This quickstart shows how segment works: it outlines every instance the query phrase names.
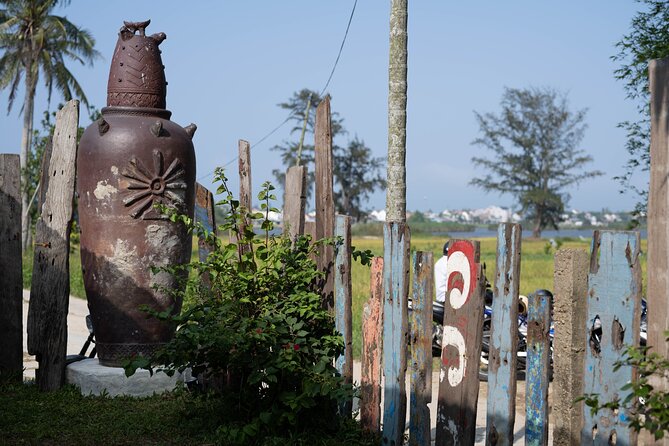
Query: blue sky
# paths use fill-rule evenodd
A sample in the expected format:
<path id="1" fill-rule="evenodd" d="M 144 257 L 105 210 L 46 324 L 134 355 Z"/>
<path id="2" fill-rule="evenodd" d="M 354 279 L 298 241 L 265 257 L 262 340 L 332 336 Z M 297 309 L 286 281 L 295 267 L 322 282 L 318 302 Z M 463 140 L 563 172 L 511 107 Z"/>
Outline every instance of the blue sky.
<path id="1" fill-rule="evenodd" d="M 613 79 L 615 44 L 629 29 L 630 20 L 641 5 L 633 1 L 611 0 L 540 2 L 527 0 L 466 2 L 462 1 L 410 0 L 407 147 L 407 206 L 409 210 L 476 208 L 491 205 L 513 206 L 513 197 L 488 194 L 467 184 L 480 173 L 470 159 L 485 152 L 471 144 L 479 132 L 473 112 L 496 112 L 504 88 L 551 87 L 568 93 L 572 109 L 588 108 L 586 134 L 581 146 L 596 159 L 592 166 L 606 174 L 569 190 L 571 207 L 583 210 L 631 210 L 637 198 L 632 194 L 620 194 L 613 177 L 622 173 L 626 157 L 624 132 L 615 127 L 618 122 L 636 117 L 634 104 L 625 99 L 622 83 Z M 302 87 L 320 91 L 331 73 L 354 0 L 324 1 L 302 0 L 272 1 L 114 1 L 74 0 L 61 13 L 80 26 L 91 30 L 103 57 L 92 67 L 71 66 L 93 105 L 104 107 L 110 58 L 123 20 L 152 20 L 148 32 L 166 32 L 167 40 L 161 45 L 168 83 L 167 108 L 173 112 L 172 120 L 182 125 L 196 123 L 197 178 L 209 188 L 213 167 L 230 163 L 229 169 L 236 169 L 237 139 L 256 142 L 284 120 L 287 113 L 276 106 Z M 342 56 L 328 90 L 332 97 L 332 110 L 339 113 L 349 134 L 340 140 L 341 145 L 357 135 L 379 156 L 385 156 L 387 148 L 387 78 L 389 1 L 359 0 Z M 297 137 L 287 124 L 252 150 L 252 175 L 255 191 L 281 163 L 277 153 L 269 150 L 274 145 Z M 3 136 L 2 152 L 19 153 L 21 131 L 20 102 L 10 114 L 0 113 L 0 130 Z M 38 91 L 36 117 L 47 107 L 45 90 Z M 368 206 L 382 209 L 385 203 L 385 192 L 378 192 Z M 7 104 L 7 94 L 0 91 L 0 103 Z M 62 99 L 53 97 L 52 108 Z M 646 183 L 646 178 L 639 176 L 638 184 Z"/>

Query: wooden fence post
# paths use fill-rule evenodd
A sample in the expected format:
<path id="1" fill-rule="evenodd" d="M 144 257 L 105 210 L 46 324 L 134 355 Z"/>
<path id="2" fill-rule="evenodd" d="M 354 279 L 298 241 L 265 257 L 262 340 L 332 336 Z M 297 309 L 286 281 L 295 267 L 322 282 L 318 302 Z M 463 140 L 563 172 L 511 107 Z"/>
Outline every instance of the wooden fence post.
<path id="1" fill-rule="evenodd" d="M 479 378 L 478 373 L 481 350 L 485 284 L 485 279 L 480 262 L 480 245 L 478 241 L 456 240 L 450 243 L 447 266 L 447 291 L 444 306 L 444 321 L 442 341 L 441 366 L 437 414 L 436 445 L 474 444 L 476 436 L 476 418 L 479 389 Z"/>
<path id="2" fill-rule="evenodd" d="M 238 142 L 238 155 L 239 185 L 239 203 L 240 207 L 244 208 L 245 212 L 249 212 L 252 207 L 251 159 L 250 156 L 250 146 L 249 142 L 240 139 Z M 240 230 L 243 232 L 245 226 L 250 222 L 244 217 Z"/>
<path id="3" fill-rule="evenodd" d="M 515 414 L 517 347 L 519 279 L 520 269 L 521 225 L 506 223 L 498 226 L 496 273 L 492 314 L 489 360 L 486 435 L 486 445 L 512 445 L 513 441 Z"/>
<path id="4" fill-rule="evenodd" d="M 306 166 L 292 166 L 287 170 L 285 184 L 283 219 L 284 231 L 288 231 L 290 239 L 294 241 L 297 236 L 304 234 L 306 194 Z"/>
<path id="5" fill-rule="evenodd" d="M 409 257 L 410 235 L 408 226 L 402 222 L 385 222 L 384 227 L 384 292 L 385 296 L 383 314 L 383 356 L 385 383 L 384 390 L 383 439 L 384 445 L 397 446 L 402 445 L 406 416 L 406 396 L 405 377 L 407 362 L 406 353 L 408 340 L 407 319 L 409 272 Z"/>
<path id="6" fill-rule="evenodd" d="M 639 259 L 640 237 L 638 232 L 594 231 L 590 268 L 586 326 L 581 327 L 588 335 L 584 369 L 584 394 L 598 393 L 601 402 L 622 401 L 630 394 L 630 390 L 622 390 L 623 386 L 636 378 L 636 374 L 632 367 L 624 366 L 614 371 L 614 363 L 622 359 L 627 345 L 639 345 L 639 335 L 641 303 L 641 268 Z M 602 409 L 594 418 L 588 409 L 584 411 L 584 420 L 580 444 L 613 444 L 636 445 L 637 435 L 626 422 L 628 418 L 627 410 L 622 407 L 617 411 Z"/>
<path id="7" fill-rule="evenodd" d="M 194 213 L 196 222 L 202 223 L 204 229 L 216 236 L 215 212 L 214 209 L 215 204 L 213 194 L 207 189 L 199 183 L 196 183 L 196 192 Z M 205 262 L 213 247 L 207 243 L 205 238 L 198 238 L 198 253 L 200 262 Z M 205 275 L 203 279 L 209 286 L 211 280 L 209 275 Z"/>
<path id="8" fill-rule="evenodd" d="M 549 411 L 548 398 L 548 390 L 550 378 L 550 361 L 551 357 L 550 342 L 550 333 L 552 306 L 552 295 L 546 290 L 539 290 L 530 296 L 528 309 L 527 330 L 527 356 L 526 389 L 526 411 L 525 444 L 533 446 L 544 446 L 548 444 Z"/>
<path id="9" fill-rule="evenodd" d="M 333 165 L 330 97 L 326 96 L 319 104 L 316 111 L 315 132 L 315 167 L 316 221 L 316 239 L 334 237 L 335 214 L 333 192 Z M 333 277 L 334 249 L 330 244 L 322 247 L 318 260 L 319 269 L 326 271 L 326 277 L 323 289 L 323 299 L 324 307 L 332 310 L 334 303 L 334 282 Z"/>
<path id="10" fill-rule="evenodd" d="M 650 60 L 648 68 L 650 93 L 650 119 L 651 123 L 650 142 L 650 176 L 648 200 L 647 229 L 647 316 L 647 345 L 652 347 L 652 351 L 659 354 L 665 358 L 669 358 L 669 343 L 665 342 L 664 332 L 669 330 L 669 282 L 666 278 L 669 274 L 669 185 L 667 181 L 669 174 L 669 109 L 669 58 Z M 656 390 L 669 391 L 669 382 L 665 379 L 657 379 L 651 376 L 650 381 Z M 656 442 L 652 434 L 642 434 L 642 441 L 646 444 L 652 443 L 669 445 L 669 438 Z"/>
<path id="11" fill-rule="evenodd" d="M 586 300 L 588 288 L 588 272 L 589 256 L 585 250 L 571 249 L 560 249 L 555 255 L 554 290 L 554 302 L 553 319 L 554 323 L 553 360 L 554 379 L 553 384 L 553 418 L 554 422 L 553 441 L 554 446 L 579 446 L 582 421 L 583 402 L 573 402 L 583 395 L 583 381 L 582 377 L 586 342 L 586 334 L 584 330 L 586 315 Z"/>
<path id="12" fill-rule="evenodd" d="M 19 155 L 11 154 L 0 154 L 0 272 L 2 278 L 0 282 L 0 353 L 0 374 L 6 374 L 20 382 L 22 378 L 23 360 L 22 325 L 23 304 L 22 293 L 22 275 L 21 212 L 20 181 L 21 175 Z"/>
<path id="13" fill-rule="evenodd" d="M 381 415 L 380 411 L 381 395 L 381 362 L 382 350 L 383 302 L 384 297 L 383 288 L 383 257 L 374 257 L 372 260 L 370 278 L 370 299 L 364 304 L 362 324 L 361 385 L 360 410 L 360 419 L 362 428 L 369 432 L 380 432 L 380 425 Z"/>
<path id="14" fill-rule="evenodd" d="M 341 374 L 346 384 L 351 384 L 353 379 L 352 327 L 352 296 L 351 273 L 351 217 L 338 215 L 336 221 L 335 237 L 342 237 L 343 242 L 336 251 L 334 282 L 335 290 L 335 301 L 336 329 L 344 338 L 345 349 L 344 354 L 338 357 L 336 361 L 336 368 Z M 339 414 L 345 417 L 351 417 L 352 407 L 352 401 L 349 400 L 340 405 Z"/>
<path id="15" fill-rule="evenodd" d="M 36 381 L 40 390 L 47 391 L 59 389 L 63 385 L 65 378 L 65 360 L 67 344 L 67 318 L 70 286 L 69 277 L 69 240 L 73 210 L 73 201 L 76 170 L 77 136 L 79 117 L 79 101 L 73 100 L 67 103 L 57 112 L 53 140 L 53 150 L 48 170 L 42 173 L 49 177 L 48 188 L 36 227 L 33 271 L 28 320 L 28 349 L 30 354 L 36 355 L 39 367 L 36 373 Z"/>
<path id="16" fill-rule="evenodd" d="M 411 356 L 411 375 L 409 444 L 413 446 L 429 445 L 431 440 L 430 417 L 430 410 L 428 406 L 432 398 L 432 333 L 433 329 L 432 318 L 432 304 L 434 292 L 433 257 L 432 252 L 419 252 L 413 254 L 413 269 L 412 313 L 410 322 Z"/>

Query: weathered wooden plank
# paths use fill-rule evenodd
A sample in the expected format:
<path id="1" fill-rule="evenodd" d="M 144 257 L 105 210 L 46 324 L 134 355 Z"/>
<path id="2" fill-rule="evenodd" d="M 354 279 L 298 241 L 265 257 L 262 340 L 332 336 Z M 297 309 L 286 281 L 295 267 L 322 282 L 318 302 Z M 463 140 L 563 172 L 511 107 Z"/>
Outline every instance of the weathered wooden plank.
<path id="1" fill-rule="evenodd" d="M 574 403 L 575 400 L 583 395 L 583 380 L 582 375 L 586 343 L 586 336 L 582 328 L 585 324 L 589 257 L 587 251 L 574 249 L 560 249 L 555 256 L 554 289 L 554 301 L 553 318 L 554 322 L 553 359 L 554 378 L 553 383 L 553 446 L 579 446 L 582 423 L 583 402 Z"/>
<path id="2" fill-rule="evenodd" d="M 408 226 L 402 222 L 385 222 L 384 227 L 384 273 L 383 346 L 383 367 L 385 379 L 384 389 L 383 442 L 387 445 L 401 445 L 403 441 L 404 430 L 406 415 L 406 397 L 405 376 L 407 364 L 406 354 L 408 337 L 407 317 L 409 272 L 409 249 L 410 235 Z"/>
<path id="3" fill-rule="evenodd" d="M 517 326 L 520 267 L 521 226 L 517 224 L 505 223 L 498 226 L 496 272 L 492 312 L 489 360 L 487 413 L 486 426 L 486 445 L 513 445 L 515 415 L 517 344 Z"/>
<path id="4" fill-rule="evenodd" d="M 409 438 L 409 444 L 413 446 L 429 445 L 431 440 L 430 411 L 428 405 L 432 399 L 432 305 L 434 290 L 433 257 L 432 252 L 418 252 L 413 253 L 413 276 L 412 309 L 410 325 L 411 353 L 410 415 Z"/>
<path id="5" fill-rule="evenodd" d="M 353 380 L 352 326 L 352 295 L 351 272 L 351 217 L 338 215 L 336 221 L 335 236 L 343 241 L 336 249 L 334 287 L 335 285 L 335 311 L 336 329 L 344 338 L 345 349 L 344 354 L 338 357 L 336 361 L 336 368 L 341 374 L 346 384 L 351 384 Z M 341 416 L 351 417 L 352 407 L 352 401 L 349 400 L 340 405 L 339 412 Z"/>
<path id="6" fill-rule="evenodd" d="M 362 428 L 369 432 L 380 432 L 381 414 L 380 410 L 381 396 L 381 373 L 383 310 L 383 257 L 376 257 L 372 259 L 370 278 L 370 299 L 364 304 L 362 323 L 361 385 L 360 408 L 360 420 Z"/>
<path id="7" fill-rule="evenodd" d="M 641 290 L 640 237 L 638 232 L 594 231 L 589 278 L 586 324 L 582 327 L 588 339 L 586 350 L 584 370 L 584 394 L 597 393 L 602 403 L 617 399 L 624 400 L 631 390 L 622 390 L 623 386 L 637 377 L 632 367 L 624 366 L 615 371 L 614 363 L 621 360 L 628 345 L 638 345 L 641 304 Z M 627 424 L 628 414 L 626 408 L 620 408 L 618 413 L 604 408 L 594 418 L 589 410 L 584 410 L 584 420 L 581 435 L 581 444 L 606 445 L 613 444 L 632 445 L 637 443 L 637 435 Z"/>
<path id="8" fill-rule="evenodd" d="M 479 389 L 478 365 L 481 352 L 485 283 L 485 279 L 480 261 L 480 245 L 478 241 L 456 240 L 450 243 L 447 267 L 447 284 L 446 299 L 444 303 L 444 319 L 438 404 L 437 412 L 436 445 L 474 444 L 476 436 L 476 418 Z"/>
<path id="9" fill-rule="evenodd" d="M 316 111 L 315 132 L 315 173 L 316 235 L 317 239 L 334 237 L 335 214 L 333 190 L 333 163 L 330 97 L 326 96 L 319 104 Z M 324 246 L 321 250 L 319 257 L 319 269 L 326 271 L 326 277 L 323 289 L 323 299 L 324 307 L 332 310 L 334 303 L 334 282 L 333 278 L 334 250 L 332 246 Z"/>
<path id="10" fill-rule="evenodd" d="M 215 204 L 213 194 L 207 189 L 199 183 L 196 183 L 195 216 L 195 221 L 201 223 L 205 230 L 214 234 L 216 233 L 215 215 L 214 208 Z M 198 240 L 198 252 L 200 261 L 204 262 L 209 254 L 212 250 L 212 248 L 203 237 Z"/>
<path id="11" fill-rule="evenodd" d="M 76 170 L 77 134 L 79 115 L 79 101 L 73 100 L 65 104 L 56 116 L 52 154 L 48 170 L 43 173 L 49 176 L 48 187 L 36 228 L 33 271 L 28 321 L 28 349 L 30 354 L 36 355 L 39 367 L 36 373 L 36 381 L 40 390 L 46 391 L 58 389 L 63 385 L 65 377 L 65 361 L 67 342 L 67 317 L 70 287 L 69 278 L 69 240 L 73 210 L 73 201 Z"/>
<path id="12" fill-rule="evenodd" d="M 669 104 L 669 58 L 650 60 L 648 68 L 650 93 L 650 173 L 647 221 L 648 238 L 647 255 L 647 321 L 648 325 L 647 336 L 647 345 L 652 347 L 653 351 L 669 359 L 669 343 L 665 342 L 665 332 L 669 330 L 669 257 L 669 184 L 666 180 L 669 176 Z M 651 376 L 650 381 L 655 389 L 669 391 L 669 381 Z M 654 440 L 652 433 L 641 437 L 642 442 L 669 445 L 669 439 L 665 438 L 659 443 Z"/>
<path id="13" fill-rule="evenodd" d="M 527 332 L 527 360 L 526 383 L 526 411 L 525 444 L 534 446 L 547 445 L 548 441 L 549 413 L 548 394 L 550 375 L 550 360 L 551 356 L 550 343 L 550 332 L 552 308 L 552 295 L 546 290 L 539 290 L 530 296 L 528 309 Z"/>
<path id="14" fill-rule="evenodd" d="M 238 142 L 238 159 L 239 181 L 239 204 L 244 214 L 248 213 L 252 208 L 251 160 L 250 153 L 250 146 L 249 142 L 240 139 Z M 240 230 L 242 234 L 245 228 L 249 223 L 248 219 L 244 218 L 240 223 Z M 251 248 L 247 246 L 241 247 L 244 251 Z"/>
<path id="15" fill-rule="evenodd" d="M 285 184 L 285 201 L 283 213 L 283 219 L 284 231 L 288 231 L 289 236 L 291 240 L 295 240 L 296 236 L 304 234 L 306 195 L 306 184 L 307 174 L 305 166 L 292 166 L 287 170 Z"/>
<path id="16" fill-rule="evenodd" d="M 0 374 L 6 375 L 18 380 L 22 380 L 23 357 L 22 330 L 23 305 L 22 292 L 21 200 L 20 181 L 21 175 L 19 155 L 11 154 L 0 154 L 0 304 L 0 360 Z"/>

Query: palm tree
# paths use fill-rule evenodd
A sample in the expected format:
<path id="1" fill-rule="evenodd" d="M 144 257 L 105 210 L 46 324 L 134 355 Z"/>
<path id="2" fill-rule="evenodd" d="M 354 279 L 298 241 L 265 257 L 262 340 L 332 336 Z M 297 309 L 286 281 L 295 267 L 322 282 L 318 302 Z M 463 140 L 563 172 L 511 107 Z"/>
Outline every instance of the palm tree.
<path id="1" fill-rule="evenodd" d="M 66 66 L 66 59 L 89 65 L 100 55 L 94 48 L 95 42 L 90 32 L 74 25 L 64 17 L 51 14 L 57 5 L 69 3 L 69 0 L 2 0 L 0 4 L 0 48 L 2 52 L 0 59 L 0 89 L 9 88 L 8 113 L 11 111 L 23 79 L 24 97 L 22 109 L 23 117 L 23 127 L 21 145 L 21 170 L 25 171 L 33 130 L 34 99 L 40 75 L 47 89 L 49 102 L 54 88 L 67 100 L 75 96 L 88 106 L 87 99 L 80 85 Z M 22 210 L 23 248 L 27 249 L 29 229 L 28 198 L 25 186 L 22 193 Z M 26 185 L 26 177 L 22 183 Z"/>

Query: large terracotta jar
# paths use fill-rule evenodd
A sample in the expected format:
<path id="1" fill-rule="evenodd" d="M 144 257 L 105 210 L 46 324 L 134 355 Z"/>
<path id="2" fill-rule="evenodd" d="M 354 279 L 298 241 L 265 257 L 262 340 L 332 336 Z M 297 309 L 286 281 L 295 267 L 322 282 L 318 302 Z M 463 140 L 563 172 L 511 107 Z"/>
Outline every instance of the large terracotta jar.
<path id="1" fill-rule="evenodd" d="M 189 262 L 191 254 L 191 238 L 182 224 L 172 222 L 154 206 L 159 203 L 192 217 L 194 204 L 195 158 L 192 140 L 195 126 L 182 127 L 170 121 L 171 112 L 165 109 L 166 84 L 159 46 L 166 36 L 162 33 L 145 36 L 148 22 L 125 23 L 120 32 L 109 75 L 107 107 L 102 109 L 102 117 L 86 129 L 81 139 L 77 162 L 78 176 L 77 185 L 79 218 L 81 230 L 81 253 L 84 283 L 96 338 L 98 356 L 103 365 L 120 366 L 124 359 L 139 354 L 149 356 L 173 336 L 174 326 L 150 316 L 140 308 L 144 306 L 160 311 L 180 312 L 181 302 L 173 293 L 180 285 L 173 275 L 152 269 Z"/>

